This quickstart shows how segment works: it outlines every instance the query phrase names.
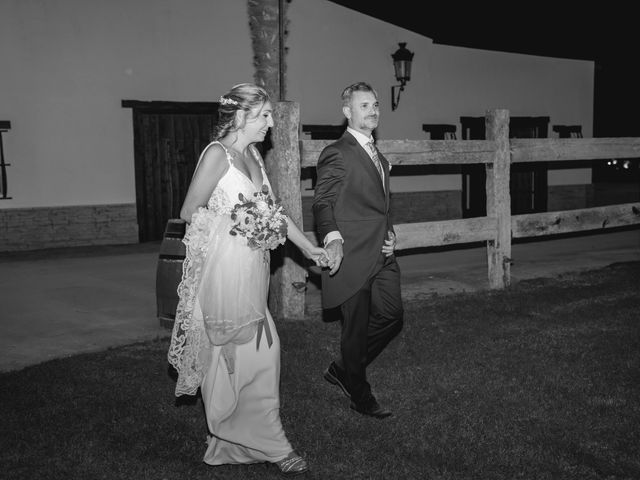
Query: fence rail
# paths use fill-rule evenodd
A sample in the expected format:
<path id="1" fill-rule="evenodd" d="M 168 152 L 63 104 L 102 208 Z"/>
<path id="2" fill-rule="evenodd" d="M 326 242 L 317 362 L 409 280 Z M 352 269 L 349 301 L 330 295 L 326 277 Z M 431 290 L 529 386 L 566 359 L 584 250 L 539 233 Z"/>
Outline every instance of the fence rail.
<path id="1" fill-rule="evenodd" d="M 640 138 L 630 137 L 613 137 L 609 138 L 580 138 L 558 139 L 511 139 L 512 163 L 523 162 L 587 160 L 609 158 L 631 158 L 640 157 Z"/>
<path id="2" fill-rule="evenodd" d="M 376 143 L 378 148 L 392 165 L 458 164 L 492 163 L 496 149 L 496 142 L 488 140 L 381 140 Z M 316 165 L 320 153 L 325 146 L 329 145 L 333 141 L 327 140 L 301 140 L 300 145 L 301 167 L 311 167 Z"/>
<path id="3" fill-rule="evenodd" d="M 564 211 L 519 215 L 511 216 L 509 184 L 511 163 L 523 162 L 575 161 L 608 158 L 640 158 L 640 138 L 630 137 L 616 138 L 524 139 L 509 139 L 509 110 L 491 110 L 486 113 L 485 120 L 487 140 L 381 140 L 376 145 L 392 165 L 485 164 L 486 172 L 487 216 L 471 218 L 395 225 L 399 250 L 483 241 L 487 242 L 487 267 L 489 288 L 503 288 L 510 285 L 511 239 L 593 230 L 640 224 L 640 202 Z M 293 212 L 293 220 L 300 224 L 302 219 L 301 194 L 299 184 L 301 168 L 314 167 L 322 149 L 333 141 L 327 140 L 298 140 L 299 106 L 293 102 L 279 102 L 275 109 L 274 148 L 267 156 L 267 166 L 271 178 L 278 182 L 274 187 L 289 212 Z M 295 253 L 289 249 L 283 253 L 282 266 L 275 272 L 270 293 L 270 306 L 273 313 L 280 318 L 302 318 L 304 314 L 304 290 L 299 287 L 306 277 L 301 261 L 293 261 Z M 305 232 L 308 238 L 317 243 L 315 232 Z"/>

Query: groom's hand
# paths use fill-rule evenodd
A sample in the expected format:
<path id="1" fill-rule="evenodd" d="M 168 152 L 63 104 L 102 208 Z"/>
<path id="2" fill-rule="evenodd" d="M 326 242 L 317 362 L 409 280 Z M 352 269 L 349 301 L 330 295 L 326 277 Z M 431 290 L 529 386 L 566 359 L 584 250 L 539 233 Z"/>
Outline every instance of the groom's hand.
<path id="1" fill-rule="evenodd" d="M 343 257 L 343 249 L 341 240 L 337 239 L 330 242 L 325 248 L 329 256 L 329 265 L 328 265 L 330 269 L 329 274 L 334 275 L 338 270 L 341 264 Z"/>
<path id="2" fill-rule="evenodd" d="M 390 229 L 387 233 L 387 238 L 386 238 L 382 247 L 382 253 L 388 257 L 393 254 L 397 243 L 397 240 L 395 235 Z"/>

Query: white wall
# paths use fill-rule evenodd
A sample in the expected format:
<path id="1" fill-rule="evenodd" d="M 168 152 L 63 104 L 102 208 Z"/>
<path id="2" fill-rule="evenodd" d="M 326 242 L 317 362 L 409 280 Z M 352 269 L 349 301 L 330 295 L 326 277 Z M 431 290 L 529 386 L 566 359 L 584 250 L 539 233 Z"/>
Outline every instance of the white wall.
<path id="1" fill-rule="evenodd" d="M 92 204 L 135 203 L 132 118 L 131 110 L 120 107 L 123 99 L 146 100 L 213 101 L 233 84 L 253 79 L 252 55 L 245 1 L 177 0 L 1 0 L 0 10 L 0 120 L 10 120 L 13 128 L 3 136 L 7 161 L 13 165 L 7 169 L 11 199 L 1 202 L 0 207 L 58 206 Z"/>
<path id="2" fill-rule="evenodd" d="M 11 120 L 13 129 L 3 134 L 11 199 L 0 202 L 0 208 L 135 203 L 133 144 L 131 110 L 121 108 L 121 100 L 214 101 L 233 84 L 253 80 L 252 54 L 245 0 L 1 0 L 0 13 L 0 120 Z M 422 123 L 458 123 L 459 115 L 483 115 L 487 108 L 508 108 L 512 115 L 549 115 L 553 124 L 582 124 L 585 137 L 591 135 L 594 63 L 466 49 L 433 44 L 430 39 L 323 0 L 296 0 L 289 5 L 288 100 L 300 101 L 302 123 L 341 123 L 339 92 L 348 84 L 362 79 L 378 88 L 383 109 L 378 138 L 426 139 Z M 390 111 L 390 87 L 395 83 L 391 57 L 401 41 L 415 54 L 412 79 L 402 94 L 398 110 Z M 403 181 L 392 185 L 393 190 L 460 188 L 459 175 L 422 177 L 415 186 Z M 550 171 L 550 183 L 590 183 L 585 172 L 557 178 Z"/>

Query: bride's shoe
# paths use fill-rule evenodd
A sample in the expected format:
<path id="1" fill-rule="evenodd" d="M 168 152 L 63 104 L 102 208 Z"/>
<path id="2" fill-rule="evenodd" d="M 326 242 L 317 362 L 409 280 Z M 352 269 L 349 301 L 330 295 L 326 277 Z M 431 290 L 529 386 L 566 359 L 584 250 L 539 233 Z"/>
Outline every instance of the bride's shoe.
<path id="1" fill-rule="evenodd" d="M 308 465 L 306 461 L 293 450 L 287 457 L 277 462 L 274 462 L 279 468 L 282 475 L 287 476 L 293 476 L 297 475 L 302 474 L 308 471 Z"/>

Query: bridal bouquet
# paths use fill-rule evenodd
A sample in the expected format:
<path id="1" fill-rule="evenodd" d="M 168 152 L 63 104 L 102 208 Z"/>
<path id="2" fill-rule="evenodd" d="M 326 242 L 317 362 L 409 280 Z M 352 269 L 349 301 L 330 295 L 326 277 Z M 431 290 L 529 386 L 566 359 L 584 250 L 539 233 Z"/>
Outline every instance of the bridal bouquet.
<path id="1" fill-rule="evenodd" d="M 236 204 L 231 211 L 231 218 L 235 223 L 230 231 L 230 235 L 239 235 L 247 238 L 248 246 L 253 249 L 261 249 L 265 251 L 275 248 L 286 241 L 287 229 L 287 222 L 281 205 L 272 199 L 267 185 L 263 185 L 261 191 L 255 192 L 252 198 L 248 199 L 240 192 L 238 196 L 241 203 Z"/>

